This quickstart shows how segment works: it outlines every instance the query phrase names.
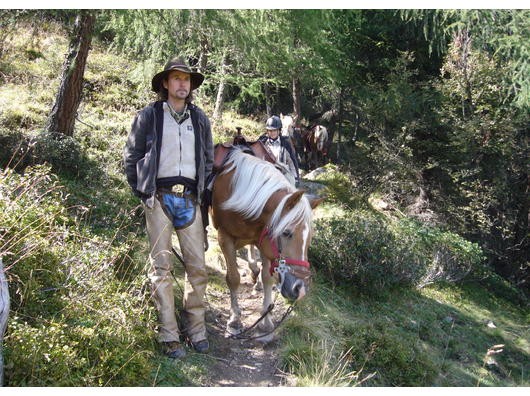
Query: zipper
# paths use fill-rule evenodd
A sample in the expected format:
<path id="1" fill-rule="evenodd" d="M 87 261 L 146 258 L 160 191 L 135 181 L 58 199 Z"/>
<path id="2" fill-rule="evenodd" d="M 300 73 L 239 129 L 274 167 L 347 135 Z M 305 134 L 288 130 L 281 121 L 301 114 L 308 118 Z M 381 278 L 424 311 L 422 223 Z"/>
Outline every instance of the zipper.
<path id="1" fill-rule="evenodd" d="M 179 176 L 182 176 L 182 137 L 181 124 L 177 123 L 177 124 L 179 131 Z"/>

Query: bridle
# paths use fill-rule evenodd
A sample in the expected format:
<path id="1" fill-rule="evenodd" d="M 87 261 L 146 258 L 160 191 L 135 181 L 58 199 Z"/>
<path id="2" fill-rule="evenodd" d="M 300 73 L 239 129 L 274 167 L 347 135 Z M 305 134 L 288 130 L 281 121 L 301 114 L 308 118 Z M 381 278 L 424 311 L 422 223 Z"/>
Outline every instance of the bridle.
<path id="1" fill-rule="evenodd" d="M 273 239 L 271 236 L 271 231 L 267 225 L 261 233 L 257 246 L 260 248 L 266 237 L 270 244 L 274 257 L 271 261 L 269 271 L 271 277 L 275 272 L 279 274 L 280 278 L 280 289 L 283 284 L 285 277 L 284 275 L 289 272 L 293 272 L 293 270 L 290 266 L 294 265 L 303 267 L 308 269 L 309 271 L 310 265 L 309 261 L 290 258 L 282 256 L 282 249 L 280 237 Z"/>

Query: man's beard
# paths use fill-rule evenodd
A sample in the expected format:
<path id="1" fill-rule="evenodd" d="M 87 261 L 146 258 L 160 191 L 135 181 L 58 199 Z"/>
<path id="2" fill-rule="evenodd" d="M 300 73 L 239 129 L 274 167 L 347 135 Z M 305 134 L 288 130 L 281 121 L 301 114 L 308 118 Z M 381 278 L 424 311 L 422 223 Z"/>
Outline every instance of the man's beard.
<path id="1" fill-rule="evenodd" d="M 177 90 L 176 92 L 175 90 L 174 96 L 179 99 L 184 99 L 188 97 L 189 95 L 189 91 L 185 90 Z"/>

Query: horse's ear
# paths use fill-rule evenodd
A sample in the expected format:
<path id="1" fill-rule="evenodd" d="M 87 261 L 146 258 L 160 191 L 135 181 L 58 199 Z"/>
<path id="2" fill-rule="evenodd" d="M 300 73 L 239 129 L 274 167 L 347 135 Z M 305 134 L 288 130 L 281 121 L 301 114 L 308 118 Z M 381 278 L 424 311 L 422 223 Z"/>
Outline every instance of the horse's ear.
<path id="1" fill-rule="evenodd" d="M 305 192 L 305 190 L 298 190 L 292 194 L 287 200 L 285 204 L 284 209 L 285 211 L 289 211 L 294 208 L 294 207 L 299 201 L 302 197 Z"/>
<path id="2" fill-rule="evenodd" d="M 316 199 L 309 199 L 310 204 L 312 209 L 314 209 L 321 204 L 324 200 L 324 198 L 320 198 Z"/>

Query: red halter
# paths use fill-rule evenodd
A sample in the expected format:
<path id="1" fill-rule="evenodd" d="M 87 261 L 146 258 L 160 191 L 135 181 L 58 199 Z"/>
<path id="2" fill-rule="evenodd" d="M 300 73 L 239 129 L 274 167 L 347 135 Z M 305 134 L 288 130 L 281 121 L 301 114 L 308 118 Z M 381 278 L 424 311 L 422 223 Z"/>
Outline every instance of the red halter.
<path id="1" fill-rule="evenodd" d="M 303 260 L 298 260 L 286 257 L 282 257 L 281 251 L 278 247 L 277 242 L 270 237 L 270 231 L 268 227 L 264 227 L 259 239 L 258 243 L 258 247 L 260 247 L 265 237 L 268 237 L 275 258 L 271 261 L 270 270 L 269 270 L 271 277 L 274 273 L 274 269 L 278 267 L 281 259 L 288 265 L 294 265 L 301 266 L 306 268 L 310 268 L 310 262 Z"/>

